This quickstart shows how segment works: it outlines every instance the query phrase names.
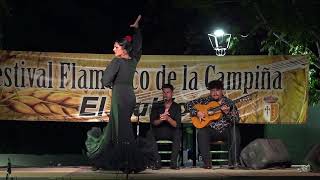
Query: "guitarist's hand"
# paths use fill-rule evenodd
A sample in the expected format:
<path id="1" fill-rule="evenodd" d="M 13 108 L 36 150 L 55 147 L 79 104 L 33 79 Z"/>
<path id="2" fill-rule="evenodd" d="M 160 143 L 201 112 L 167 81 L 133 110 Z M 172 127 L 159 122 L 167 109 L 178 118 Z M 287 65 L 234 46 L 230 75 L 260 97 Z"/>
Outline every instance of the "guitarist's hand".
<path id="1" fill-rule="evenodd" d="M 205 113 L 200 111 L 198 111 L 197 114 L 197 116 L 200 120 L 201 122 L 205 116 Z"/>
<path id="2" fill-rule="evenodd" d="M 226 105 L 224 105 L 221 107 L 221 111 L 222 110 L 224 114 L 228 114 L 230 111 L 230 107 Z"/>
<path id="3" fill-rule="evenodd" d="M 230 111 L 230 107 L 223 103 L 225 102 L 221 99 L 219 102 L 220 105 L 223 105 L 221 106 L 221 110 L 224 114 L 228 114 Z"/>

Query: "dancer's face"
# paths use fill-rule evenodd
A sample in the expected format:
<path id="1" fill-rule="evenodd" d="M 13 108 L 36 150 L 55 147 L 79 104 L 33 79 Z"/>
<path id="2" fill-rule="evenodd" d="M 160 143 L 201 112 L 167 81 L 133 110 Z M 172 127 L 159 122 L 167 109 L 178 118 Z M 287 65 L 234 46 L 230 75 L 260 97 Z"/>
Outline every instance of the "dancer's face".
<path id="1" fill-rule="evenodd" d="M 117 57 L 122 57 L 126 55 L 127 55 L 127 51 L 124 49 L 123 48 L 118 42 L 115 42 L 114 45 L 113 52 L 114 50 L 114 55 Z"/>

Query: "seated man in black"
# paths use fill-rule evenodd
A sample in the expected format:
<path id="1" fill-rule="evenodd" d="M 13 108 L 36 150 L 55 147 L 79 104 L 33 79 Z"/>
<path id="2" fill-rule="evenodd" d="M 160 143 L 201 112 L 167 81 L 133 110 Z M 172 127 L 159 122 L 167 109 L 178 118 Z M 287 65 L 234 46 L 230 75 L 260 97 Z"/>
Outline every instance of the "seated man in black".
<path id="1" fill-rule="evenodd" d="M 177 162 L 178 152 L 179 154 L 181 139 L 180 141 L 181 135 L 180 129 L 181 125 L 181 109 L 180 105 L 173 101 L 173 86 L 169 84 L 165 84 L 162 86 L 163 96 L 163 101 L 155 102 L 152 106 L 150 117 L 151 130 L 147 134 L 148 139 L 152 144 L 152 150 L 156 159 L 153 169 L 156 170 L 161 168 L 161 159 L 158 153 L 158 147 L 156 141 L 159 140 L 172 140 L 172 150 L 170 166 L 171 169 L 178 169 Z"/>
<path id="2" fill-rule="evenodd" d="M 197 138 L 200 152 L 202 156 L 204 164 L 203 168 L 207 169 L 211 169 L 212 167 L 210 151 L 210 141 L 226 140 L 230 148 L 229 155 L 229 166 L 237 165 L 240 152 L 240 134 L 238 128 L 233 129 L 233 124 L 240 122 L 239 113 L 235 104 L 232 100 L 228 98 L 223 95 L 223 82 L 218 80 L 214 80 L 209 82 L 207 87 L 210 91 L 209 96 L 196 99 L 187 103 L 186 104 L 186 108 L 190 113 L 191 116 L 197 116 L 200 121 L 205 117 L 207 113 L 197 110 L 194 106 L 197 104 L 202 104 L 204 105 L 214 101 L 218 102 L 221 106 L 222 117 L 219 120 L 213 121 L 206 127 L 198 129 L 198 134 Z"/>

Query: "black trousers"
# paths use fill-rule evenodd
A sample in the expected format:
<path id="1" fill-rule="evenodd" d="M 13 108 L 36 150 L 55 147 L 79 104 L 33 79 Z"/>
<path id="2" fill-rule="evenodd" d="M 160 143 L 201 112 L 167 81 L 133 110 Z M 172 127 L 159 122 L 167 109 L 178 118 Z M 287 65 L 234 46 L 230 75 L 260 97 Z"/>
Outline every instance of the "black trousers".
<path id="1" fill-rule="evenodd" d="M 204 163 L 209 164 L 211 163 L 210 144 L 210 142 L 222 140 L 227 142 L 229 149 L 229 153 L 228 160 L 229 160 L 228 164 L 230 165 L 234 165 L 235 164 L 235 160 L 236 158 L 236 163 L 239 163 L 240 147 L 240 133 L 238 127 L 236 127 L 235 132 L 235 139 L 234 136 L 234 131 L 233 126 L 232 126 L 225 129 L 221 132 L 214 129 L 210 127 L 206 127 L 204 128 L 198 129 L 198 136 L 197 138 L 200 152 L 202 156 Z"/>
<path id="2" fill-rule="evenodd" d="M 147 140 L 151 143 L 152 151 L 154 154 L 154 155 L 156 162 L 154 163 L 159 163 L 161 160 L 161 158 L 158 152 L 158 146 L 156 142 L 156 141 L 161 140 L 171 140 L 172 142 L 171 165 L 176 165 L 177 161 L 177 158 L 179 153 L 181 141 L 181 132 L 179 128 L 174 128 L 162 127 L 158 128 L 156 127 L 152 127 L 147 133 Z"/>

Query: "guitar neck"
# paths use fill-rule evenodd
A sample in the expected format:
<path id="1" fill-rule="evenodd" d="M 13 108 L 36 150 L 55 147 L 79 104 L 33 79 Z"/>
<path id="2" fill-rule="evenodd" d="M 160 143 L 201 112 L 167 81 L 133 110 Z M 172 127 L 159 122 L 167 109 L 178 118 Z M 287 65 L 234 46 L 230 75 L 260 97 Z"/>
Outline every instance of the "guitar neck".
<path id="1" fill-rule="evenodd" d="M 250 99 L 252 99 L 252 95 L 257 93 L 258 92 L 253 92 L 251 93 L 246 95 L 233 100 L 234 103 L 238 103 L 242 101 L 252 100 Z"/>
<path id="2" fill-rule="evenodd" d="M 251 99 L 252 94 L 257 93 L 255 92 L 253 93 L 251 93 L 247 95 L 240 97 L 236 99 L 232 100 L 235 104 L 241 102 L 241 101 L 245 101 L 249 99 Z M 225 105 L 225 103 L 221 104 L 221 105 L 208 109 L 208 113 L 212 114 L 220 110 L 223 105 Z"/>
<path id="3" fill-rule="evenodd" d="M 238 98 L 232 101 L 235 103 L 237 103 L 241 102 L 242 98 Z"/>

